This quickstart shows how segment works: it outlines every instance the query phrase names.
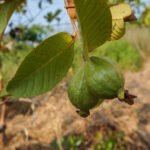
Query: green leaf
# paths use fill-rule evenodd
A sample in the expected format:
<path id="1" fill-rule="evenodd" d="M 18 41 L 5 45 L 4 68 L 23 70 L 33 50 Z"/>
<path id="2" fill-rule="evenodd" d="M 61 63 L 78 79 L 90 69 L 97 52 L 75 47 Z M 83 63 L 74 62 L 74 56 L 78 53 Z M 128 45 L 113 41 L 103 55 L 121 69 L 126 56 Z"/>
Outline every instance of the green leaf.
<path id="1" fill-rule="evenodd" d="M 5 86 L 2 90 L 1 92 L 0 90 L 0 98 L 2 98 L 8 96 L 9 96 L 9 94 L 6 90 L 6 88 Z"/>
<path id="2" fill-rule="evenodd" d="M 91 51 L 93 50 L 104 43 L 109 38 L 111 34 L 112 24 L 112 19 L 111 15 L 110 10 L 106 2 L 106 0 L 74 0 L 75 5 L 78 19 L 80 31 L 82 37 L 83 45 L 84 49 Z"/>
<path id="3" fill-rule="evenodd" d="M 7 90 L 12 96 L 21 97 L 27 97 L 36 96 L 40 94 L 44 93 L 52 89 L 66 74 L 72 63 L 74 55 L 74 39 L 69 34 L 65 33 L 59 33 L 44 41 L 34 50 L 27 56 L 19 68 L 15 76 L 8 84 Z"/>
<path id="4" fill-rule="evenodd" d="M 21 2 L 23 0 L 8 0 L 2 4 L 0 4 L 0 41 L 1 41 L 3 33 L 5 29 L 12 14 L 16 8 Z"/>

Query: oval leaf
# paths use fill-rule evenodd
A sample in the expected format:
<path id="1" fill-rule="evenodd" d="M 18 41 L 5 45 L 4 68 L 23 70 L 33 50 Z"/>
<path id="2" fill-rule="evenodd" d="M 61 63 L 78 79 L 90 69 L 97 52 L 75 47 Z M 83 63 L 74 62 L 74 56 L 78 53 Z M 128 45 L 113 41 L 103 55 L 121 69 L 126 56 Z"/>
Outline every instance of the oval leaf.
<path id="1" fill-rule="evenodd" d="M 3 33 L 5 29 L 12 14 L 16 8 L 22 1 L 23 0 L 8 0 L 6 1 L 2 4 L 0 4 L 0 41 L 1 41 Z"/>
<path id="2" fill-rule="evenodd" d="M 23 97 L 27 97 L 36 96 L 52 89 L 66 74 L 72 63 L 74 54 L 74 39 L 69 34 L 65 33 L 60 33 L 51 37 L 44 41 L 34 50 L 27 56 L 19 68 L 14 78 L 10 81 L 8 85 L 7 90 L 12 96 Z"/>
<path id="3" fill-rule="evenodd" d="M 88 49 L 86 50 L 91 51 L 93 50 L 104 43 L 109 38 L 111 34 L 112 24 L 112 19 L 109 7 L 106 2 L 106 0 L 74 0 L 75 5 L 78 19 L 80 31 L 82 37 L 84 49 Z"/>

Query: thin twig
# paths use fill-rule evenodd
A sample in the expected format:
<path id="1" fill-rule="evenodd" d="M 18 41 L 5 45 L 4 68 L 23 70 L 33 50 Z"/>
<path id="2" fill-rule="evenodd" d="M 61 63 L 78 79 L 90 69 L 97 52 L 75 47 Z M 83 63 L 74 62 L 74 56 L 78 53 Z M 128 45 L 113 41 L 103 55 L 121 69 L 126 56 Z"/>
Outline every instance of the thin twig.
<path id="1" fill-rule="evenodd" d="M 70 7 L 70 3 L 69 5 L 68 0 L 64 0 L 65 6 L 65 7 L 67 10 L 68 15 L 71 21 L 74 31 L 75 33 L 76 31 L 77 37 L 79 40 L 80 38 L 78 28 L 76 24 L 76 17 L 74 18 L 73 19 L 71 15 L 70 17 L 69 10 L 70 9 L 75 9 L 75 6 L 71 5 Z"/>

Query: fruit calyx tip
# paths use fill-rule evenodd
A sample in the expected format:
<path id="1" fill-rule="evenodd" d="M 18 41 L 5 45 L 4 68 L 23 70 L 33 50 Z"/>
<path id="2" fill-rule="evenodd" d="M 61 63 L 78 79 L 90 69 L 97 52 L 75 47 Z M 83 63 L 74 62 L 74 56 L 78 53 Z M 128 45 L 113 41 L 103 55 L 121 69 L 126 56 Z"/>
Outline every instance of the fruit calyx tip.
<path id="1" fill-rule="evenodd" d="M 134 99 L 138 97 L 134 95 L 133 95 L 128 92 L 128 90 L 125 90 L 124 97 L 123 99 L 117 98 L 122 102 L 124 102 L 130 105 L 133 105 L 134 103 Z"/>
<path id="2" fill-rule="evenodd" d="M 89 116 L 90 114 L 90 112 L 89 111 L 85 112 L 80 110 L 76 110 L 76 111 L 81 117 L 85 118 Z"/>

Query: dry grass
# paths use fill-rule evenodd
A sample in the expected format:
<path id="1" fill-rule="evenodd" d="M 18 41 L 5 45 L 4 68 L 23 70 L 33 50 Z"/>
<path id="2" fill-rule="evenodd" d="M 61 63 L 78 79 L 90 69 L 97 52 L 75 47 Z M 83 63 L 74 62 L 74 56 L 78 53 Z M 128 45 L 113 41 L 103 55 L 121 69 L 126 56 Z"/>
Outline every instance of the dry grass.
<path id="1" fill-rule="evenodd" d="M 126 39 L 134 45 L 140 52 L 143 57 L 144 58 L 145 58 L 149 57 L 150 53 L 150 28 L 142 27 L 134 26 L 130 26 L 127 30 L 126 34 L 124 38 Z"/>

